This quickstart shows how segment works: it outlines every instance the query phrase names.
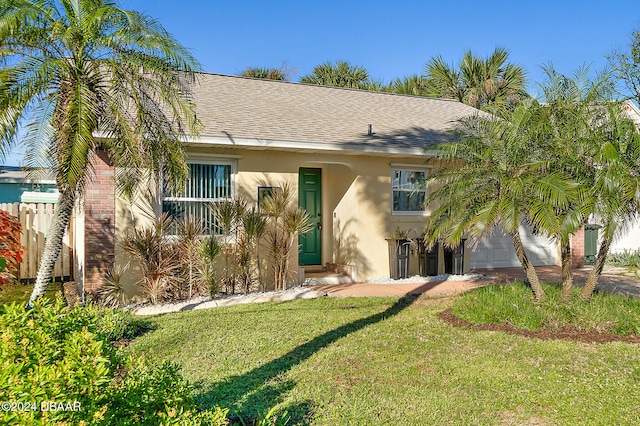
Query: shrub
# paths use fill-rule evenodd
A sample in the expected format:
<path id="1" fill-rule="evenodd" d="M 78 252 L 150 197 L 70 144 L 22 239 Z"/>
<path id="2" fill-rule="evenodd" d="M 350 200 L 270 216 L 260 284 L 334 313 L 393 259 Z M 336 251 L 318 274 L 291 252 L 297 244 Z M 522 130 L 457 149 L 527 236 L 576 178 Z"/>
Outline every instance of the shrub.
<path id="1" fill-rule="evenodd" d="M 152 225 L 141 229 L 135 229 L 124 237 L 120 242 L 123 248 L 134 260 L 138 261 L 142 272 L 142 277 L 138 283 L 143 293 L 154 304 L 164 301 L 171 301 L 174 297 L 175 291 L 179 286 L 179 275 L 180 263 L 175 261 L 178 257 L 173 243 L 167 237 L 167 232 L 174 225 L 171 217 L 163 213 Z"/>
<path id="2" fill-rule="evenodd" d="M 185 424 L 198 425 L 205 424 L 226 425 L 226 411 L 219 408 L 207 412 L 197 413 L 190 386 L 182 377 L 177 367 L 169 363 L 155 363 L 131 356 L 125 357 L 114 348 L 109 340 L 126 336 L 134 323 L 129 314 L 99 307 L 84 308 L 80 307 L 66 308 L 60 300 L 53 304 L 39 299 L 33 309 L 25 312 L 24 305 L 11 304 L 0 315 L 0 354 L 2 358 L 0 372 L 0 400 L 35 404 L 26 406 L 31 409 L 0 410 L 0 423 L 28 425 L 58 423 L 94 425 L 129 424 Z M 61 405 L 68 410 L 55 409 Z"/>
<path id="3" fill-rule="evenodd" d="M 11 281 L 12 277 L 11 272 L 14 272 L 22 261 L 25 250 L 20 241 L 20 235 L 22 231 L 22 226 L 20 222 L 6 211 L 0 210 L 0 259 L 3 259 L 0 263 L 0 286 Z"/>
<path id="4" fill-rule="evenodd" d="M 123 284 L 123 275 L 130 265 L 128 264 L 124 266 L 115 265 L 107 271 L 104 278 L 101 286 L 97 290 L 95 294 L 101 304 L 105 306 L 114 307 L 126 305 L 127 298 Z"/>
<path id="5" fill-rule="evenodd" d="M 456 299 L 452 308 L 454 314 L 475 324 L 510 324 L 517 328 L 554 331 L 564 326 L 568 325 L 580 330 L 621 335 L 640 335 L 640 301 L 627 296 L 597 292 L 586 302 L 579 297 L 579 289 L 574 289 L 572 296 L 566 299 L 562 298 L 560 286 L 554 285 L 543 285 L 547 298 L 541 302 L 534 302 L 529 285 L 519 282 L 510 284 L 487 286 L 467 293 Z"/>
<path id="6" fill-rule="evenodd" d="M 607 264 L 620 267 L 635 268 L 640 268 L 640 250 L 625 250 L 622 252 L 610 253 L 607 258 Z"/>

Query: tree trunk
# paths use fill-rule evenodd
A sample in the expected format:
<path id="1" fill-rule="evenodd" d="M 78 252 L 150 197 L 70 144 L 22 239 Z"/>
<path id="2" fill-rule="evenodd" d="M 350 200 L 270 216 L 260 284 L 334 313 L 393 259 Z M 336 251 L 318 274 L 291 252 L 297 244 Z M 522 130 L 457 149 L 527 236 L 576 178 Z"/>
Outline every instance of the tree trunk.
<path id="1" fill-rule="evenodd" d="M 568 237 L 567 240 L 561 242 L 561 254 L 562 276 L 562 299 L 566 299 L 570 296 L 573 284 L 571 268 L 572 268 L 571 247 L 570 240 Z"/>
<path id="2" fill-rule="evenodd" d="M 586 281 L 580 297 L 584 300 L 590 298 L 594 291 L 605 264 L 606 258 L 613 240 L 613 237 L 605 235 L 599 250 L 593 267 Z"/>
<path id="3" fill-rule="evenodd" d="M 531 286 L 536 301 L 539 301 L 545 298 L 545 293 L 540 283 L 535 269 L 528 259 L 521 240 L 518 229 L 510 233 L 510 234 L 516 254 L 523 268 Z"/>
<path id="4" fill-rule="evenodd" d="M 62 248 L 63 237 L 69 225 L 70 219 L 75 203 L 76 197 L 76 193 L 71 190 L 67 190 L 60 193 L 54 216 L 47 232 L 48 233 L 40 263 L 34 288 L 27 304 L 27 309 L 32 308 L 36 300 L 44 294 L 52 278 L 54 267 Z"/>

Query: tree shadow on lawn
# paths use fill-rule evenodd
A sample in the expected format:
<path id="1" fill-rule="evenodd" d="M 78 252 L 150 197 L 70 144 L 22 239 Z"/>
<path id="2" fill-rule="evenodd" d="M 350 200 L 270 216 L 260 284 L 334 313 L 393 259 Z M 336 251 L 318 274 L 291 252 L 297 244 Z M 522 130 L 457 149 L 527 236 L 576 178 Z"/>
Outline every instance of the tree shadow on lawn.
<path id="1" fill-rule="evenodd" d="M 264 415 L 272 407 L 282 402 L 285 394 L 293 389 L 297 383 L 290 380 L 277 380 L 295 366 L 303 362 L 319 351 L 342 338 L 360 330 L 370 325 L 375 324 L 396 315 L 411 305 L 418 299 L 419 295 L 408 295 L 401 298 L 384 311 L 362 318 L 326 332 L 299 346 L 284 355 L 242 375 L 233 376 L 215 384 L 209 389 L 196 396 L 197 404 L 204 408 L 209 408 L 219 405 L 230 409 L 230 418 L 232 422 L 251 424 L 257 418 Z M 294 405 L 284 407 L 293 424 L 309 424 L 309 418 L 313 410 L 313 401 L 306 400 Z"/>

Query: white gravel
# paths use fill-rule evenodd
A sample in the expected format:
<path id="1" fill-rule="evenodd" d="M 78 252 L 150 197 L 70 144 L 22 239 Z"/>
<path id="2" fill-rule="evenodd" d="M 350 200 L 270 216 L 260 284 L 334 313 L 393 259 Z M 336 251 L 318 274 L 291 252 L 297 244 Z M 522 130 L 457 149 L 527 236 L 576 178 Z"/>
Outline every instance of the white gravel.
<path id="1" fill-rule="evenodd" d="M 429 276 L 427 277 L 418 275 L 402 279 L 392 279 L 389 277 L 378 278 L 366 281 L 367 284 L 401 284 L 424 283 L 434 282 L 453 281 L 472 281 L 491 278 L 484 275 L 474 273 L 472 274 L 456 275 L 446 274 L 442 274 L 434 276 Z"/>
<path id="2" fill-rule="evenodd" d="M 297 286 L 284 291 L 276 292 L 253 293 L 246 295 L 227 295 L 214 298 L 208 297 L 200 297 L 185 301 L 170 304 L 152 305 L 147 304 L 131 306 L 130 308 L 135 315 L 152 315 L 190 310 L 205 309 L 238 304 L 259 303 L 323 297 L 328 293 Z M 450 281 L 471 281 L 491 278 L 486 276 L 478 274 L 452 275 L 448 274 L 427 277 L 415 276 L 404 279 L 392 279 L 388 277 L 379 278 L 366 281 L 367 284 L 405 284 Z"/>
<path id="3" fill-rule="evenodd" d="M 208 297 L 200 297 L 185 301 L 175 303 L 158 305 L 145 305 L 132 307 L 132 312 L 136 315 L 152 315 L 182 311 L 213 308 L 223 306 L 229 306 L 237 304 L 258 303 L 315 298 L 326 296 L 325 292 L 317 291 L 302 287 L 294 287 L 287 290 L 278 292 L 274 292 L 254 293 L 246 295 L 230 295 L 213 298 Z"/>

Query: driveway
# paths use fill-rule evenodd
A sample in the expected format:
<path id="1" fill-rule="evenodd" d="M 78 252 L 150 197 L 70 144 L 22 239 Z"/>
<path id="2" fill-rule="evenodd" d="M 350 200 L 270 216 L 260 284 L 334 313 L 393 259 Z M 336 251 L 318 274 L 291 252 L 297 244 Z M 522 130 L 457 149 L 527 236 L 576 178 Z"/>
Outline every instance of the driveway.
<path id="1" fill-rule="evenodd" d="M 626 294 L 640 299 L 640 279 L 626 276 L 620 274 L 625 270 L 622 268 L 610 268 L 606 267 L 598 281 L 597 290 L 618 294 Z M 481 274 L 495 277 L 497 282 L 511 282 L 515 280 L 523 281 L 526 280 L 524 272 L 522 268 L 498 268 L 494 269 L 478 269 L 473 271 Z M 561 266 L 541 266 L 543 267 L 535 267 L 539 277 L 542 282 L 562 284 L 561 270 Z M 572 269 L 574 285 L 579 286 L 583 286 L 592 268 L 588 268 Z"/>
<path id="2" fill-rule="evenodd" d="M 378 296 L 397 295 L 420 294 L 424 293 L 434 296 L 442 296 L 456 294 L 486 285 L 500 283 L 526 280 L 523 268 L 497 268 L 495 269 L 479 269 L 471 271 L 485 276 L 487 278 L 469 281 L 450 281 L 403 284 L 375 284 L 363 283 L 320 285 L 312 286 L 313 290 L 322 291 L 334 296 Z M 640 279 L 614 274 L 605 270 L 605 272 L 600 278 L 596 289 L 613 293 L 630 295 L 640 299 Z M 561 268 L 557 266 L 535 267 L 542 282 L 561 284 Z M 590 270 L 589 268 L 573 269 L 574 285 L 583 286 Z"/>

